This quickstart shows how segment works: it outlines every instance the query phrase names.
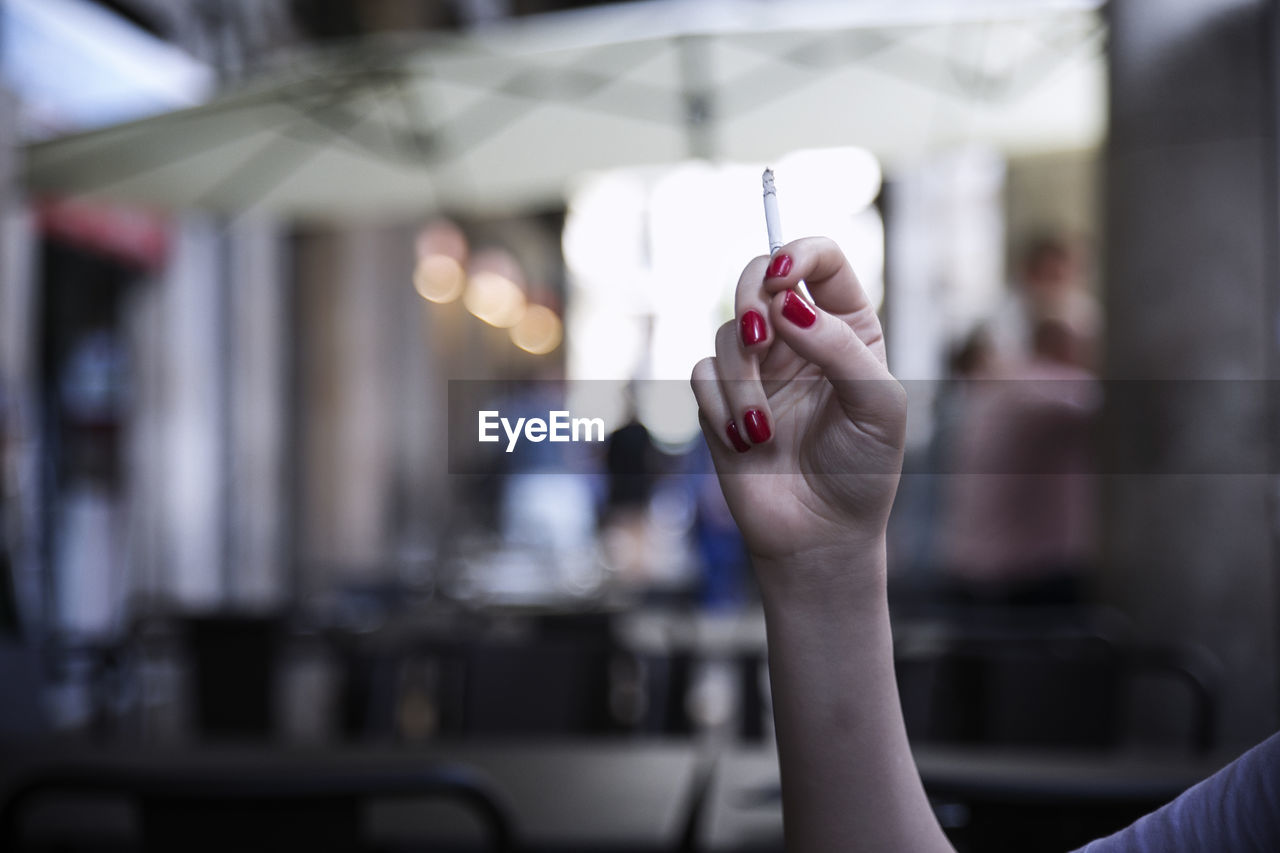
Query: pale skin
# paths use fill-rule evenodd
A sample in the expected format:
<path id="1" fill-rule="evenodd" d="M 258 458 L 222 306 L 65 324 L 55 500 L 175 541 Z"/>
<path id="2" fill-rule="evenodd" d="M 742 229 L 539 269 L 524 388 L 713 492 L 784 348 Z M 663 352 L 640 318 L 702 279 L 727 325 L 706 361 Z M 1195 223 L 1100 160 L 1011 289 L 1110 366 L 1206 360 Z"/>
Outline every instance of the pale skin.
<path id="1" fill-rule="evenodd" d="M 841 851 L 953 851 L 932 812 L 910 751 L 897 693 L 886 593 L 885 528 L 898 483 L 906 419 L 906 396 L 887 369 L 881 324 L 848 262 L 830 239 L 807 238 L 784 245 L 773 257 L 756 257 L 744 269 L 736 291 L 735 318 L 716 335 L 716 355 L 695 365 L 692 380 L 703 429 L 729 506 L 750 551 L 765 609 L 787 849 L 793 853 Z M 817 308 L 788 292 L 803 279 Z M 737 440 L 726 428 L 732 419 Z"/>

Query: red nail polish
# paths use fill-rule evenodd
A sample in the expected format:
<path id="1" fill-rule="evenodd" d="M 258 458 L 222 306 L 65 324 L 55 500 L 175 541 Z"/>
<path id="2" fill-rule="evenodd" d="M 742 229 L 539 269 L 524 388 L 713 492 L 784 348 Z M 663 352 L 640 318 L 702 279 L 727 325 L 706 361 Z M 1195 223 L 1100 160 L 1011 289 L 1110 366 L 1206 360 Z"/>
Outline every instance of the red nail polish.
<path id="1" fill-rule="evenodd" d="M 767 417 L 761 410 L 751 409 L 745 413 L 744 419 L 747 433 L 753 443 L 761 444 L 767 441 L 771 435 L 771 429 Z"/>
<path id="2" fill-rule="evenodd" d="M 726 427 L 726 431 L 732 445 L 740 454 L 750 450 L 750 446 L 740 435 L 734 421 L 730 420 Z"/>
<path id="3" fill-rule="evenodd" d="M 792 269 L 792 258 L 786 254 L 777 254 L 773 258 L 766 272 L 767 277 L 778 277 L 785 276 Z"/>
<path id="4" fill-rule="evenodd" d="M 766 337 L 766 328 L 763 316 L 758 311 L 750 310 L 743 314 L 740 323 L 741 338 L 745 346 L 750 346 L 762 342 Z"/>
<path id="5" fill-rule="evenodd" d="M 782 309 L 783 316 L 791 322 L 803 328 L 811 327 L 816 320 L 816 311 L 794 292 L 788 291 L 784 298 Z"/>

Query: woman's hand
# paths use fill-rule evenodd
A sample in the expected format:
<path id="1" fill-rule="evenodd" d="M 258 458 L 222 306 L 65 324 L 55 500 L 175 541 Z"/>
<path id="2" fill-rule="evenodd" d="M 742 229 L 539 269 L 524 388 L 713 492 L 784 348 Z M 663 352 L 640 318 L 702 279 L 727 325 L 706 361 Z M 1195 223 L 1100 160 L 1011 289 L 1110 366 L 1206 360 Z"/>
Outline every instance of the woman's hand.
<path id="1" fill-rule="evenodd" d="M 698 363 L 692 376 L 702 422 L 728 503 L 752 553 L 765 613 L 787 851 L 804 853 L 854 849 L 954 853 L 932 812 L 910 752 L 896 688 L 885 580 L 884 531 L 900 472 L 906 412 L 905 392 L 887 371 L 881 325 L 848 263 L 832 241 L 811 237 L 784 246 L 773 258 L 757 258 L 747 265 L 738 284 L 735 321 L 718 330 L 715 357 Z M 789 290 L 803 278 L 819 307 L 815 309 Z"/>
<path id="2" fill-rule="evenodd" d="M 715 356 L 697 363 L 691 377 L 703 427 L 728 504 L 759 569 L 797 556 L 848 553 L 851 546 L 880 546 L 900 474 L 906 414 L 906 394 L 887 369 L 881 324 L 849 264 L 832 240 L 808 237 L 785 245 L 772 257 L 757 257 L 746 266 L 737 285 L 735 319 L 718 329 Z M 802 279 L 817 303 L 817 310 L 791 290 Z"/>

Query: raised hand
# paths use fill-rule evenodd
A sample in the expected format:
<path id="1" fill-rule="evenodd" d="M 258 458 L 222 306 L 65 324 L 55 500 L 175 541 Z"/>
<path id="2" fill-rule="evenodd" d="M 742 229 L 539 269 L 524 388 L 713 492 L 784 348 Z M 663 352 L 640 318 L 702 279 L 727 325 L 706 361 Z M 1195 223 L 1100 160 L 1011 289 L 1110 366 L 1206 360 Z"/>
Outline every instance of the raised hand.
<path id="1" fill-rule="evenodd" d="M 862 850 L 925 853 L 953 851 L 932 813 L 910 752 L 895 683 L 886 584 L 885 527 L 900 473 L 906 414 L 905 392 L 888 372 L 880 322 L 847 261 L 830 239 L 810 238 L 789 243 L 772 256 L 749 262 L 737 286 L 735 320 L 718 330 L 715 356 L 697 364 L 692 379 L 703 428 L 729 505 L 751 551 L 765 612 L 787 850 L 797 853 Z M 791 291 L 800 279 L 805 281 L 817 307 Z"/>
<path id="2" fill-rule="evenodd" d="M 703 427 L 729 505 L 756 561 L 842 548 L 882 536 L 900 472 L 906 413 L 905 392 L 887 370 L 881 325 L 851 267 L 834 242 L 824 238 L 805 238 L 783 246 L 773 257 L 754 258 L 745 268 L 737 286 L 735 319 L 718 329 L 715 356 L 697 363 L 691 376 Z M 816 309 L 791 289 L 803 279 L 817 304 Z"/>

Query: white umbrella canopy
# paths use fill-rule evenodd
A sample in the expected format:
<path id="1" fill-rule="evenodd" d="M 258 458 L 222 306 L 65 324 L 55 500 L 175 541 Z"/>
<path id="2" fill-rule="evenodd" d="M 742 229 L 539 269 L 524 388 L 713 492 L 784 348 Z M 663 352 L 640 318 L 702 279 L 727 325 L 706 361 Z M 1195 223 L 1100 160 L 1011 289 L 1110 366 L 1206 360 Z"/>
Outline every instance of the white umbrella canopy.
<path id="1" fill-rule="evenodd" d="M 28 189 L 164 206 L 238 212 L 256 208 L 296 217 L 400 216 L 439 210 L 488 212 L 559 203 L 576 176 L 593 170 L 678 161 L 694 157 L 759 163 L 800 148 L 852 145 L 868 148 L 889 165 L 958 144 L 988 144 L 1014 154 L 1091 147 L 1105 132 L 1104 28 L 1095 2 L 772 3 L 659 0 L 526 18 L 471 33 L 373 40 L 294 58 L 286 66 L 203 106 L 34 145 L 27 150 L 25 176 Z"/>

